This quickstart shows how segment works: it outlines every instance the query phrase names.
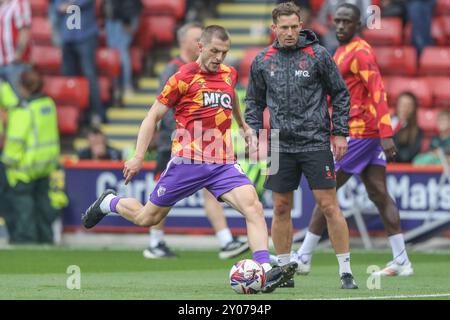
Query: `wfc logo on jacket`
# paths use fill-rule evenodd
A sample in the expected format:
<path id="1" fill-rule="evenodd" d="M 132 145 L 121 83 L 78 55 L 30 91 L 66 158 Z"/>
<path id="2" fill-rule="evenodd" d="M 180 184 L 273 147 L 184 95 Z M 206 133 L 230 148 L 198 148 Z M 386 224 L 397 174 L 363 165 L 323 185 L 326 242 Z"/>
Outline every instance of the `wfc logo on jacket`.
<path id="1" fill-rule="evenodd" d="M 232 100 L 231 96 L 227 93 L 221 92 L 203 92 L 203 103 L 204 107 L 221 107 L 229 109 L 232 109 Z"/>

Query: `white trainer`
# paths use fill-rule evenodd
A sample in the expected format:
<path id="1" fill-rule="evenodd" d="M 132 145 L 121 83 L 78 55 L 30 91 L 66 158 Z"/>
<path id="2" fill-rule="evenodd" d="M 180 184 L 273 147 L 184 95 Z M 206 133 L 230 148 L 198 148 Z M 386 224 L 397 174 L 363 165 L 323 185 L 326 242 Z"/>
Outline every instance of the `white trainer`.
<path id="1" fill-rule="evenodd" d="M 412 265 L 409 260 L 408 262 L 403 264 L 399 264 L 393 261 L 390 261 L 385 268 L 380 271 L 376 272 L 375 272 L 371 275 L 380 276 L 410 276 L 414 274 L 413 270 Z"/>
<path id="2" fill-rule="evenodd" d="M 311 264 L 312 263 L 303 261 L 297 252 L 291 252 L 291 261 L 293 261 L 297 262 L 297 269 L 296 271 L 297 275 L 308 275 L 310 272 L 311 268 Z"/>

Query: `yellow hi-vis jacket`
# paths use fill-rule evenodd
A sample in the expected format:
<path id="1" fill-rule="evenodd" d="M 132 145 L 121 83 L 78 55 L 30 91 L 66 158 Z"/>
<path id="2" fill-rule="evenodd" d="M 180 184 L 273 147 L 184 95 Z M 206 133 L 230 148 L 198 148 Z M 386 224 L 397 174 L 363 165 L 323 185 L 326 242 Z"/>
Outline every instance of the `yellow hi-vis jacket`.
<path id="1" fill-rule="evenodd" d="M 5 144 L 2 157 L 2 160 L 6 167 L 6 173 L 9 185 L 13 187 L 20 181 L 27 183 L 40 178 L 47 177 L 55 170 L 58 164 L 60 152 L 59 135 L 57 123 L 57 115 L 54 101 L 49 97 L 38 95 L 32 97 L 17 107 L 12 109 L 8 113 L 8 117 Z"/>
<path id="2" fill-rule="evenodd" d="M 0 80 L 0 109 L 10 110 L 12 108 L 17 106 L 19 102 L 19 100 L 17 96 L 8 82 Z M 3 133 L 4 128 L 3 127 L 3 122 L 1 118 L 0 120 L 0 135 L 4 134 Z"/>

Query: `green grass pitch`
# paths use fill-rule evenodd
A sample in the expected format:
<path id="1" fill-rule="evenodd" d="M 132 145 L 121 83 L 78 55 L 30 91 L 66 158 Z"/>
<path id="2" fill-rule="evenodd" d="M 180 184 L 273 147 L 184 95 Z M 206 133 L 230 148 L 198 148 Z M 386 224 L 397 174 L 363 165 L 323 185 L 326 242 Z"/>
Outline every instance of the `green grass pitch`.
<path id="1" fill-rule="evenodd" d="M 354 251 L 352 255 L 352 269 L 360 289 L 350 291 L 340 289 L 336 257 L 331 251 L 319 252 L 313 257 L 313 269 L 309 276 L 295 276 L 296 287 L 292 289 L 277 289 L 273 294 L 238 295 L 229 287 L 228 274 L 233 263 L 244 258 L 251 258 L 249 253 L 232 260 L 219 260 L 215 251 L 178 251 L 179 258 L 170 260 L 145 260 L 140 250 L 90 250 L 59 248 L 24 247 L 24 248 L 0 250 L 0 299 L 117 299 L 200 300 L 204 299 L 219 300 L 264 300 L 325 299 L 370 298 L 393 299 L 450 299 L 450 263 L 449 252 L 430 254 L 410 252 L 410 256 L 415 272 L 413 277 L 381 278 L 380 289 L 368 289 L 367 284 L 369 275 L 366 268 L 371 265 L 383 265 L 391 258 L 388 251 L 376 252 Z M 69 277 L 67 270 L 73 264 L 80 268 L 80 289 L 69 290 L 66 285 Z"/>

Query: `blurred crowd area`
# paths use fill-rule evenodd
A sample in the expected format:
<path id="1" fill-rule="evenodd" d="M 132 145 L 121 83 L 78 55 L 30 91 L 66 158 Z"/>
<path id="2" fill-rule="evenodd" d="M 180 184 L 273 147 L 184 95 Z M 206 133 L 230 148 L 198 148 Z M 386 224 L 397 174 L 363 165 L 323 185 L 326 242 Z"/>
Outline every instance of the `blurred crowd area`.
<path id="1" fill-rule="evenodd" d="M 244 94 L 251 62 L 256 54 L 275 40 L 270 30 L 271 12 L 275 4 L 283 1 L 267 1 L 148 0 L 0 0 L 0 62 L 0 74 L 20 96 L 17 82 L 21 72 L 32 67 L 44 77 L 43 94 L 50 96 L 56 102 L 59 128 L 64 143 L 63 153 L 74 154 L 80 158 L 117 159 L 127 158 L 132 152 L 121 143 L 111 146 L 108 141 L 138 134 L 136 130 L 119 126 L 129 120 L 115 121 L 112 116 L 138 113 L 153 103 L 158 77 L 166 63 L 177 54 L 177 29 L 187 22 L 224 23 L 232 35 L 232 49 L 226 62 L 239 70 L 240 88 Z M 396 142 L 399 148 L 398 162 L 413 162 L 417 164 L 440 163 L 433 151 L 439 145 L 450 155 L 450 24 L 450 0 L 444 0 L 358 0 L 350 1 L 328 0 L 295 1 L 302 9 L 304 28 L 313 29 L 322 43 L 332 54 L 338 45 L 333 26 L 332 16 L 337 6 L 344 2 L 353 3 L 361 9 L 363 26 L 362 35 L 374 48 L 383 77 L 391 110 Z M 7 112 L 2 111 L 3 121 L 7 125 Z M 135 121 L 129 123 L 137 128 L 142 118 Z M 78 30 L 68 32 L 69 26 Z M 78 5 L 79 11 L 73 8 L 73 4 Z M 382 21 L 376 20 L 380 12 Z M 151 152 L 148 159 L 155 158 Z"/>

